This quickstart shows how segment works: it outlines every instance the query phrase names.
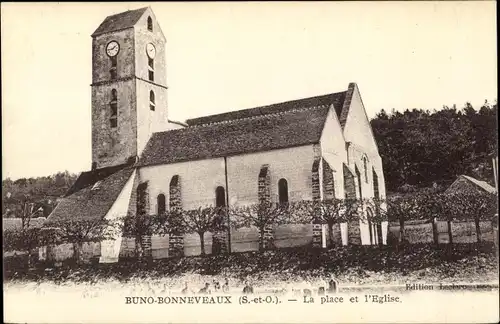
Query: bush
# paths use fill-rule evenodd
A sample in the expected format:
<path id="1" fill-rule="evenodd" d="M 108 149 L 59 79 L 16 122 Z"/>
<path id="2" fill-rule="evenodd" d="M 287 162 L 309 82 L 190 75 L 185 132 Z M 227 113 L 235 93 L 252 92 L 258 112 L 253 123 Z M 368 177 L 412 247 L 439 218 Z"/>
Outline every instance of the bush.
<path id="1" fill-rule="evenodd" d="M 327 276 L 349 271 L 353 269 L 363 270 L 362 275 L 366 272 L 375 272 L 398 273 L 419 270 L 444 265 L 449 265 L 453 262 L 477 256 L 485 260 L 494 260 L 495 246 L 489 242 L 487 243 L 444 245 L 435 246 L 431 244 L 417 244 L 400 246 L 396 249 L 390 246 L 363 246 L 359 245 L 341 246 L 323 250 L 317 253 L 312 253 L 307 247 L 281 249 L 262 252 L 255 251 L 222 255 L 186 257 L 179 259 L 167 259 L 155 260 L 147 267 L 133 260 L 110 264 L 82 265 L 75 271 L 66 266 L 46 273 L 42 270 L 29 272 L 19 272 L 13 268 L 14 264 L 10 259 L 5 261 L 5 279 L 35 279 L 64 280 L 70 278 L 77 281 L 93 281 L 97 278 L 114 278 L 119 280 L 126 281 L 134 277 L 150 279 L 181 275 L 186 273 L 208 275 L 222 275 L 242 278 L 250 275 L 259 276 L 271 274 L 278 279 L 289 280 L 291 275 L 308 277 Z"/>

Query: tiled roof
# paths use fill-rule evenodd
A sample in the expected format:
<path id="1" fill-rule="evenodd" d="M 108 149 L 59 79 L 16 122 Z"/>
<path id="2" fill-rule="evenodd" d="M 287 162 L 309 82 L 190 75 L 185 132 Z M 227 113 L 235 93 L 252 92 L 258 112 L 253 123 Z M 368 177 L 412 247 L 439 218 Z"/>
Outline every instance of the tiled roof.
<path id="1" fill-rule="evenodd" d="M 106 17 L 105 19 L 99 26 L 92 35 L 94 37 L 106 33 L 118 30 L 129 28 L 134 26 L 142 16 L 148 8 L 147 7 L 138 9 L 134 10 L 131 10 L 110 16 Z"/>
<path id="2" fill-rule="evenodd" d="M 124 169 L 126 166 L 132 164 L 130 163 L 124 164 L 115 166 L 98 169 L 81 173 L 73 185 L 69 189 L 65 196 L 66 197 L 82 189 L 95 184 L 98 181 L 102 180 L 107 177 L 114 173 L 118 172 L 120 170 Z"/>
<path id="3" fill-rule="evenodd" d="M 193 126 L 181 129 L 177 129 L 164 132 L 154 133 L 147 144 L 139 161 L 139 166 L 174 163 L 192 160 L 204 159 L 283 148 L 318 143 L 320 138 L 329 108 L 329 106 L 325 106 L 297 109 L 280 107 L 275 109 L 274 113 L 265 113 L 258 114 L 246 109 L 245 113 L 235 112 L 236 117 L 228 118 L 233 113 L 206 117 L 205 121 L 198 120 L 201 126 Z"/>
<path id="4" fill-rule="evenodd" d="M 345 99 L 346 91 L 324 95 L 301 99 L 274 104 L 266 106 L 258 107 L 220 114 L 201 117 L 187 120 L 186 123 L 191 126 L 240 119 L 278 113 L 296 109 L 321 106 L 334 104 L 337 116 L 340 116 L 343 105 Z"/>
<path id="5" fill-rule="evenodd" d="M 488 184 L 487 182 L 478 180 L 472 177 L 466 175 L 462 175 L 462 177 L 463 177 L 471 182 L 485 191 L 489 193 L 493 193 L 496 191 L 494 187 Z"/>
<path id="6" fill-rule="evenodd" d="M 95 186 L 88 186 L 62 199 L 50 215 L 45 224 L 49 226 L 55 221 L 68 218 L 69 217 L 77 219 L 98 219 L 104 217 L 115 201 L 128 180 L 134 171 L 134 166 L 129 166 L 118 171 L 100 180 L 101 182 Z"/>

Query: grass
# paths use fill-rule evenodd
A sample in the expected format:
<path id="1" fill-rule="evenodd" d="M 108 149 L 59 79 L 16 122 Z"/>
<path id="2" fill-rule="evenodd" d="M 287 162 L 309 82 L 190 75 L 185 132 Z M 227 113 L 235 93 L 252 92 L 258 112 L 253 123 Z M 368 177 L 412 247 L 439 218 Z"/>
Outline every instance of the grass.
<path id="1" fill-rule="evenodd" d="M 314 251 L 304 247 L 284 249 L 262 252 L 248 252 L 214 256 L 153 260 L 147 264 L 131 260 L 124 260 L 114 264 L 94 264 L 77 267 L 67 264 L 60 268 L 48 269 L 41 267 L 29 270 L 20 268 L 13 263 L 14 260 L 5 260 L 4 282 L 54 282 L 58 284 L 69 282 L 95 283 L 108 281 L 125 283 L 136 282 L 159 282 L 166 281 L 177 284 L 187 281 L 222 281 L 226 278 L 239 283 L 249 280 L 264 286 L 278 282 L 301 281 L 315 281 L 334 275 L 341 283 L 358 285 L 369 284 L 396 284 L 410 281 L 441 282 L 477 282 L 498 281 L 497 266 L 494 245 L 488 241 L 483 243 L 443 245 L 436 247 L 431 244 L 414 244 L 397 248 L 389 246 L 350 246 Z"/>

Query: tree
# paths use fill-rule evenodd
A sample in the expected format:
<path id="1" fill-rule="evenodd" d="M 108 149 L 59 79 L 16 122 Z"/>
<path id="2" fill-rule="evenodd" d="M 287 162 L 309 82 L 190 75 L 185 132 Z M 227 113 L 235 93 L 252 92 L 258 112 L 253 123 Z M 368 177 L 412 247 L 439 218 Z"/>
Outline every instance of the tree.
<path id="1" fill-rule="evenodd" d="M 261 202 L 261 203 L 235 207 L 231 211 L 231 220 L 236 228 L 255 226 L 259 232 L 259 250 L 261 251 L 275 247 L 274 246 L 273 225 L 283 222 L 288 216 L 293 215 L 293 205 L 289 204 L 274 204 L 270 202 Z"/>
<path id="2" fill-rule="evenodd" d="M 497 209 L 497 203 L 496 196 L 492 194 L 484 192 L 468 192 L 448 195 L 451 202 L 452 200 L 454 204 L 450 204 L 453 208 L 454 216 L 463 220 L 473 219 L 475 226 L 477 238 L 477 242 L 481 242 L 481 236 L 480 221 L 490 219 L 495 213 Z"/>
<path id="3" fill-rule="evenodd" d="M 360 202 L 355 199 L 339 199 L 335 198 L 333 199 L 319 201 L 309 204 L 307 202 L 303 205 L 298 210 L 305 207 L 311 210 L 311 214 L 314 222 L 318 222 L 327 225 L 328 229 L 329 242 L 328 247 L 334 247 L 334 234 L 333 229 L 334 225 L 350 221 L 356 218 L 360 215 Z"/>
<path id="4" fill-rule="evenodd" d="M 405 233 L 404 224 L 405 220 L 414 219 L 418 219 L 418 200 L 413 196 L 393 196 L 387 200 L 387 217 L 389 221 L 398 221 L 400 226 L 400 235 L 399 240 L 400 244 L 404 243 L 405 239 Z"/>
<path id="5" fill-rule="evenodd" d="M 367 220 L 370 226 L 373 224 L 375 224 L 377 231 L 377 239 L 379 245 L 383 245 L 382 228 L 382 222 L 387 221 L 388 216 L 387 211 L 386 204 L 385 200 L 375 197 L 373 198 L 369 198 L 364 200 L 365 206 L 373 211 L 373 214 L 369 215 L 366 213 Z M 370 230 L 371 232 L 371 227 Z"/>
<path id="6" fill-rule="evenodd" d="M 407 110 L 402 113 L 395 111 L 388 113 L 381 111 L 371 122 L 372 129 L 382 158 L 387 190 L 396 191 L 404 184 L 421 187 L 430 186 L 434 181 L 438 183 L 452 181 L 460 174 L 470 174 L 482 180 L 493 181 L 491 166 L 487 157 L 489 153 L 497 151 L 497 104 L 492 104 L 485 103 L 479 110 L 475 109 L 467 102 L 462 110 L 453 106 L 444 108 L 440 110 L 428 111 L 420 109 Z"/>
<path id="7" fill-rule="evenodd" d="M 33 249 L 39 246 L 39 241 L 40 229 L 32 226 L 31 220 L 36 211 L 34 211 L 34 204 L 29 203 L 30 199 L 29 195 L 24 195 L 22 202 L 22 212 L 20 213 L 21 223 L 21 228 L 10 231 L 5 233 L 7 242 L 11 241 L 12 247 L 16 247 L 21 251 L 27 251 L 27 265 L 29 269 L 32 264 L 32 253 Z"/>
<path id="8" fill-rule="evenodd" d="M 184 252 L 184 245 L 183 241 L 184 241 L 183 235 L 186 231 L 186 222 L 184 218 L 184 212 L 179 208 L 171 208 L 170 210 L 156 216 L 158 221 L 154 222 L 156 227 L 153 231 L 155 233 L 162 236 L 169 235 L 169 256 L 183 256 Z"/>
<path id="9" fill-rule="evenodd" d="M 433 235 L 434 243 L 438 245 L 438 233 L 436 221 L 439 219 L 443 219 L 447 221 L 449 241 L 451 245 L 453 242 L 451 223 L 453 219 L 454 199 L 447 194 L 443 193 L 429 192 L 425 192 L 416 196 L 416 200 L 418 205 L 418 216 L 414 219 L 427 219 L 431 222 L 433 230 Z"/>
<path id="10" fill-rule="evenodd" d="M 3 235 L 3 247 L 5 251 L 26 251 L 27 255 L 26 264 L 29 269 L 32 265 L 32 252 L 36 247 L 40 246 L 40 228 L 31 227 L 31 228 L 14 229 L 10 229 L 4 230 Z"/>
<path id="11" fill-rule="evenodd" d="M 83 254 L 83 243 L 98 242 L 105 240 L 113 239 L 118 229 L 119 221 L 111 221 L 103 218 L 87 219 L 76 219 L 70 218 L 50 222 L 50 226 L 56 228 L 59 232 L 60 237 L 58 240 L 67 243 L 72 243 L 74 248 L 74 258 L 78 265 L 88 261 Z"/>
<path id="12" fill-rule="evenodd" d="M 222 216 L 220 214 L 224 212 L 224 208 L 220 207 L 207 206 L 189 210 L 183 212 L 185 221 L 185 225 L 188 230 L 189 231 L 198 233 L 200 239 L 201 251 L 201 255 L 206 255 L 205 246 L 205 242 L 204 237 L 205 233 L 210 231 L 216 228 L 219 222 L 218 221 Z"/>
<path id="13" fill-rule="evenodd" d="M 139 213 L 135 214 L 129 213 L 124 219 L 122 223 L 124 236 L 129 237 L 133 237 L 135 240 L 135 251 L 137 259 L 141 261 L 146 257 L 151 257 L 148 252 L 150 247 L 146 239 L 152 235 L 154 231 L 155 227 L 155 222 L 157 222 L 158 218 L 153 216 L 147 215 L 143 213 Z"/>
<path id="14" fill-rule="evenodd" d="M 159 215 L 158 215 L 152 217 L 157 217 L 157 220 L 152 223 L 152 232 L 159 235 L 180 235 L 185 233 L 186 226 L 186 222 L 184 219 L 184 212 L 180 209 L 173 208 Z"/>

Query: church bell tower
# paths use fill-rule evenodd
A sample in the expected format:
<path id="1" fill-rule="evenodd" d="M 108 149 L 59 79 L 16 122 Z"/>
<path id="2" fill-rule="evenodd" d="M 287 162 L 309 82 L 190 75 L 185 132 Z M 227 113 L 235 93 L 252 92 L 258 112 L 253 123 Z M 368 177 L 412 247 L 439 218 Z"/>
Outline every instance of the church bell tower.
<path id="1" fill-rule="evenodd" d="M 128 11 L 107 17 L 92 35 L 92 82 L 91 86 L 92 100 L 92 169 L 123 164 L 139 156 L 153 132 L 166 130 L 168 126 L 167 111 L 166 60 L 165 46 L 166 40 L 150 7 Z"/>

